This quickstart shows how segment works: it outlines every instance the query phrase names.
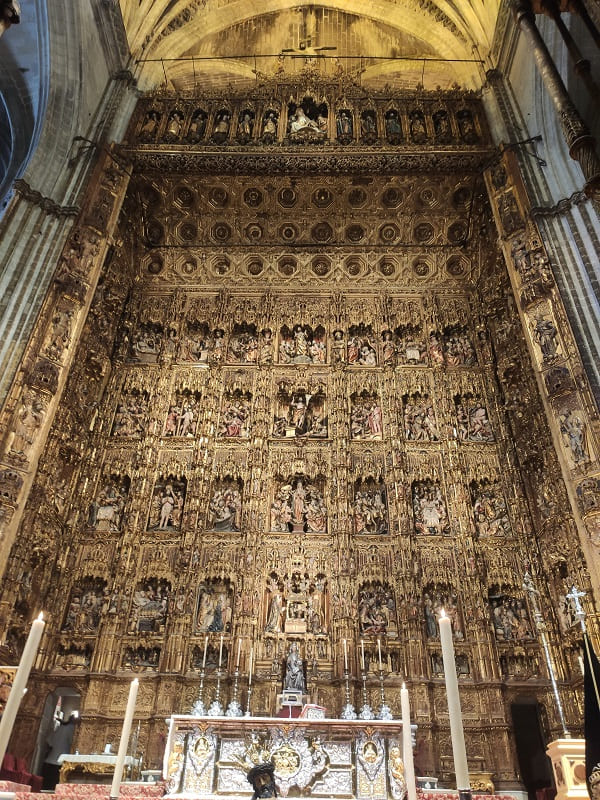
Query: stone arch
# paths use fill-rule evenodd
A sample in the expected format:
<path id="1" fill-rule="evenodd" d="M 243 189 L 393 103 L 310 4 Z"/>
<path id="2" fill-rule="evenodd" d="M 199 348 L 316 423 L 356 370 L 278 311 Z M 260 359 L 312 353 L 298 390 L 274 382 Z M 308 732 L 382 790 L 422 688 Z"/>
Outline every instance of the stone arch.
<path id="1" fill-rule="evenodd" d="M 49 37 L 46 0 L 38 0 L 34 3 L 30 3 L 19 24 L 11 27 L 9 32 L 0 41 L 0 128 L 0 201 L 5 207 L 13 181 L 22 175 L 39 141 L 48 99 L 50 68 L 48 47 Z"/>
<path id="2" fill-rule="evenodd" d="M 257 15 L 256 4 L 248 0 L 240 0 L 227 8 L 213 8 L 208 3 L 201 13 L 195 14 L 189 2 L 183 9 L 179 3 L 168 15 L 155 4 L 146 3 L 138 10 L 140 22 L 136 29 L 132 14 L 126 14 L 128 29 L 134 33 L 130 36 L 130 48 L 136 55 L 156 59 L 189 55 L 190 47 L 197 46 L 197 30 L 192 20 L 201 24 L 203 39 L 222 32 L 235 24 L 269 14 L 286 11 L 297 5 L 289 0 L 267 0 Z M 485 12 L 491 19 L 484 20 L 476 13 L 471 13 L 465 18 L 447 9 L 443 10 L 436 5 L 429 10 L 416 2 L 403 5 L 401 15 L 396 5 L 386 3 L 366 9 L 360 0 L 329 0 L 326 7 L 394 27 L 418 40 L 425 41 L 422 33 L 427 32 L 427 42 L 442 59 L 471 58 L 471 47 L 474 41 L 482 43 L 484 47 L 489 47 L 489 36 L 485 30 L 492 30 L 497 9 Z M 138 75 L 139 84 L 144 89 L 160 84 L 164 78 L 163 66 L 160 61 L 142 63 Z M 429 17 L 429 25 L 424 25 L 424 16 Z"/>

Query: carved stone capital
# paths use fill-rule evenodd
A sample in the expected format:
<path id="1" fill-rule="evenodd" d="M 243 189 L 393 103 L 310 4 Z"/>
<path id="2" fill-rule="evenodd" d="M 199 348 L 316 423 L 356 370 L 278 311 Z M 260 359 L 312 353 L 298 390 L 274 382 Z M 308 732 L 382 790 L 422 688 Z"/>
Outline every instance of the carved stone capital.
<path id="1" fill-rule="evenodd" d="M 516 21 L 520 24 L 525 20 L 535 25 L 535 15 L 530 0 L 514 0 L 511 6 L 511 10 Z"/>

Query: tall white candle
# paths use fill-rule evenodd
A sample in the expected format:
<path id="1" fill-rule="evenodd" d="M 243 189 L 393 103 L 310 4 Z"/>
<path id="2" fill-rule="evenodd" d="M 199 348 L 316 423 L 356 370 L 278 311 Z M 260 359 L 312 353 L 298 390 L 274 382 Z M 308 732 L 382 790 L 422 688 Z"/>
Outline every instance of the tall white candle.
<path id="1" fill-rule="evenodd" d="M 365 658 L 364 643 L 364 639 L 361 639 L 361 665 L 362 671 L 364 674 L 365 670 Z"/>
<path id="2" fill-rule="evenodd" d="M 222 663 L 222 658 L 223 644 L 224 638 L 223 634 L 221 634 L 220 639 L 219 655 L 218 666 L 220 670 Z"/>
<path id="3" fill-rule="evenodd" d="M 249 667 L 248 684 L 250 687 L 252 680 L 253 658 L 253 646 L 251 646 L 249 657 Z"/>
<path id="4" fill-rule="evenodd" d="M 121 781 L 126 757 L 133 718 L 136 704 L 139 682 L 136 677 L 131 683 L 121 735 L 110 793 L 111 800 L 119 797 Z"/>
<path id="5" fill-rule="evenodd" d="M 241 638 L 238 638 L 237 656 L 236 661 L 236 669 L 239 669 L 240 664 L 241 648 Z"/>
<path id="6" fill-rule="evenodd" d="M 379 667 L 380 673 L 382 670 L 382 662 L 381 643 L 381 639 L 377 638 L 378 652 L 378 657 Z"/>
<path id="7" fill-rule="evenodd" d="M 447 696 L 452 746 L 457 786 L 457 790 L 470 790 L 470 785 L 461 710 L 452 634 L 451 621 L 443 609 L 439 620 L 441 644 Z"/>
<path id="8" fill-rule="evenodd" d="M 348 671 L 348 661 L 347 644 L 347 640 L 343 638 L 344 665 L 345 672 L 346 671 Z"/>
<path id="9" fill-rule="evenodd" d="M 403 735 L 403 758 L 408 796 L 408 800 L 417 800 L 416 784 L 415 779 L 412 741 L 410 715 L 410 707 L 409 694 L 403 682 L 401 692 L 402 727 Z"/>
<path id="10" fill-rule="evenodd" d="M 202 665 L 202 669 L 205 669 L 206 663 L 207 652 L 208 640 L 208 635 L 206 635 L 205 638 L 204 645 L 203 658 Z"/>
<path id="11" fill-rule="evenodd" d="M 5 755 L 17 713 L 26 688 L 26 684 L 38 650 L 40 642 L 45 626 L 42 613 L 32 624 L 6 705 L 0 723 L 0 765 Z"/>

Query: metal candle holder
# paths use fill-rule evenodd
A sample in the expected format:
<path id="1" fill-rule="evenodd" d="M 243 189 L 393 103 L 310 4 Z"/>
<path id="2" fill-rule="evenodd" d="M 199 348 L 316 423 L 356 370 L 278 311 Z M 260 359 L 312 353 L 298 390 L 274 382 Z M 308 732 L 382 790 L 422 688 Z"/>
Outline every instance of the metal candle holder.
<path id="1" fill-rule="evenodd" d="M 348 720 L 353 720 L 357 718 L 357 715 L 354 707 L 350 700 L 349 673 L 348 669 L 344 669 L 345 687 L 345 698 L 346 702 L 342 710 L 341 719 Z"/>
<path id="2" fill-rule="evenodd" d="M 203 700 L 204 683 L 205 675 L 205 670 L 203 667 L 200 674 L 200 680 L 199 693 L 198 698 L 192 707 L 191 712 L 194 716 L 206 716 L 206 709 Z"/>
<path id="3" fill-rule="evenodd" d="M 381 720 L 390 720 L 394 718 L 389 707 L 386 703 L 385 697 L 384 682 L 384 674 L 382 668 L 379 672 L 380 687 L 381 699 L 381 705 L 378 713 L 377 718 Z"/>
<path id="4" fill-rule="evenodd" d="M 239 717 L 243 716 L 243 711 L 238 701 L 238 690 L 239 672 L 239 668 L 236 667 L 234 678 L 233 695 L 226 711 L 225 716 L 230 717 Z"/>
<path id="5" fill-rule="evenodd" d="M 251 702 L 252 690 L 252 686 L 249 682 L 247 693 L 246 710 L 244 716 L 246 717 L 250 717 L 251 715 Z"/>
<path id="6" fill-rule="evenodd" d="M 214 699 L 209 708 L 207 712 L 207 716 L 223 716 L 224 712 L 223 706 L 220 701 L 220 688 L 222 672 L 220 666 L 216 672 L 217 679 L 216 690 Z"/>
<path id="7" fill-rule="evenodd" d="M 362 688 L 363 698 L 363 704 L 358 715 L 360 720 L 371 720 L 375 718 L 374 712 L 372 708 L 368 703 L 367 689 L 366 684 L 367 677 L 365 672 L 363 671 L 361 676 L 362 678 L 363 690 Z"/>

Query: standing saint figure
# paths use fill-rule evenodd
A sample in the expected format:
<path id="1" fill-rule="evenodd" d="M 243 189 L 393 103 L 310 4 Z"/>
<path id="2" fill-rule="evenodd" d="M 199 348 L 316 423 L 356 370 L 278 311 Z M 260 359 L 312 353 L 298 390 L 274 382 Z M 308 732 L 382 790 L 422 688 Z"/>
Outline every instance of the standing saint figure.
<path id="1" fill-rule="evenodd" d="M 274 633 L 280 633 L 282 629 L 281 622 L 284 600 L 283 596 L 276 581 L 271 581 L 269 589 L 271 596 L 267 619 L 265 627 L 265 632 Z"/>

